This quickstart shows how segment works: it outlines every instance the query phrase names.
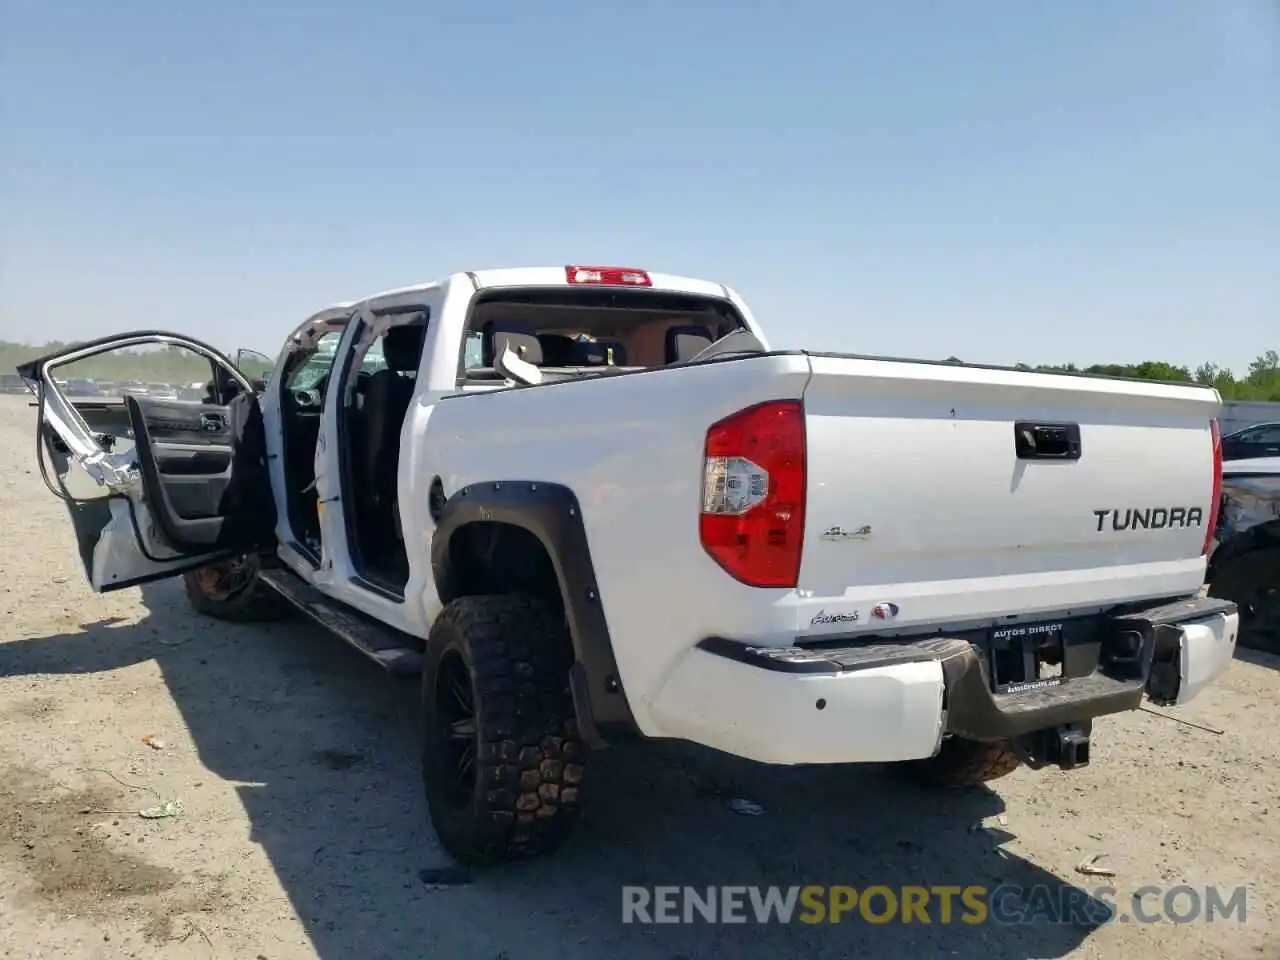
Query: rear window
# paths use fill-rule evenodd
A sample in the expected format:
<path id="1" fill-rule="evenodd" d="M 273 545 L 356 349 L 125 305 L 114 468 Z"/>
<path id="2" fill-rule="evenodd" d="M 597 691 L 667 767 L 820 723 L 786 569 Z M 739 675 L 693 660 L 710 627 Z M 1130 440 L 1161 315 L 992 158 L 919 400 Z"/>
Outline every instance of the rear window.
<path id="1" fill-rule="evenodd" d="M 472 303 L 460 363 L 461 379 L 484 380 L 500 376 L 493 370 L 494 358 L 506 349 L 545 371 L 561 371 L 570 376 L 585 373 L 651 369 L 688 360 L 715 341 L 746 325 L 737 310 L 725 299 L 648 290 L 556 287 L 482 292 Z"/>

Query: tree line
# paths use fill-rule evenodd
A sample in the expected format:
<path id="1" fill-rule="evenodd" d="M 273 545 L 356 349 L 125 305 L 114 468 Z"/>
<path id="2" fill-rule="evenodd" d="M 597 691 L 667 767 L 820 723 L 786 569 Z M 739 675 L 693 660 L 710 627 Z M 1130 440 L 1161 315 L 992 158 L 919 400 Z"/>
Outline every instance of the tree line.
<path id="1" fill-rule="evenodd" d="M 1148 361 L 1136 364 L 1097 364 L 1081 367 L 1074 364 L 1016 364 L 1019 369 L 1086 375 L 1115 376 L 1155 381 L 1197 383 L 1215 386 L 1225 400 L 1280 402 L 1280 352 L 1269 350 L 1255 358 L 1242 375 L 1212 363 L 1205 363 L 1194 369 L 1161 361 Z M 208 362 L 181 348 L 165 347 L 156 349 L 112 351 L 62 368 L 59 377 L 117 381 L 130 380 L 176 384 L 202 382 L 210 377 Z M 0 372 L 9 373 L 20 363 L 29 359 L 69 348 L 76 344 L 54 341 L 39 346 L 0 341 Z M 961 362 L 957 357 L 948 357 L 949 362 Z M 247 371 L 252 375 L 261 375 L 261 371 Z"/>
<path id="2" fill-rule="evenodd" d="M 86 379 L 117 382 L 133 380 L 145 383 L 181 384 L 204 383 L 211 378 L 210 362 L 183 348 L 169 346 L 151 349 L 126 349 L 116 350 L 62 366 L 54 374 L 59 379 Z M 39 346 L 0 341 L 0 373 L 12 373 L 17 365 L 28 360 L 74 347 L 77 343 L 53 341 Z"/>
<path id="3" fill-rule="evenodd" d="M 1194 369 L 1162 361 L 1147 361 L 1136 364 L 1096 364 L 1082 367 L 1075 364 L 1015 364 L 1017 369 L 1070 374 L 1108 376 L 1163 382 L 1196 383 L 1215 387 L 1226 401 L 1280 402 L 1280 352 L 1269 350 L 1253 359 L 1244 375 L 1238 376 L 1231 370 L 1212 363 L 1204 363 Z M 948 362 L 962 362 L 958 357 L 948 357 Z"/>

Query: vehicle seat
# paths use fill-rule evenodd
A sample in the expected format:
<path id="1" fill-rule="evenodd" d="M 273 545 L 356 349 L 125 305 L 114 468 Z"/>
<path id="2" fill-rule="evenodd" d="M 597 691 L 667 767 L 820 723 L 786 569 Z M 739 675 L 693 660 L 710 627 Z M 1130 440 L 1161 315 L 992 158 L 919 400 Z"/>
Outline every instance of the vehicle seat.
<path id="1" fill-rule="evenodd" d="M 367 380 L 361 414 L 364 431 L 360 460 L 356 465 L 361 477 L 360 490 L 364 507 L 375 513 L 396 508 L 398 464 L 401 429 L 413 396 L 415 385 L 414 373 L 420 361 L 425 332 L 425 325 L 414 324 L 390 328 L 383 337 L 383 354 L 387 368 L 374 372 Z"/>
<path id="2" fill-rule="evenodd" d="M 508 346 L 521 360 L 534 365 L 542 365 L 543 361 L 542 347 L 538 337 L 531 333 L 525 332 L 524 328 L 491 320 L 483 329 L 481 349 L 483 367 L 493 368 L 496 359 Z"/>
<path id="3" fill-rule="evenodd" d="M 583 365 L 582 345 L 572 338 L 561 334 L 537 334 L 537 339 L 542 353 L 542 365 L 550 367 L 575 367 Z"/>
<path id="4" fill-rule="evenodd" d="M 600 365 L 627 366 L 627 353 L 625 345 L 618 341 L 606 341 L 602 340 L 583 344 L 583 365 Z"/>
<path id="5" fill-rule="evenodd" d="M 665 363 L 669 364 L 687 361 L 715 342 L 708 328 L 700 325 L 671 326 L 665 333 Z"/>

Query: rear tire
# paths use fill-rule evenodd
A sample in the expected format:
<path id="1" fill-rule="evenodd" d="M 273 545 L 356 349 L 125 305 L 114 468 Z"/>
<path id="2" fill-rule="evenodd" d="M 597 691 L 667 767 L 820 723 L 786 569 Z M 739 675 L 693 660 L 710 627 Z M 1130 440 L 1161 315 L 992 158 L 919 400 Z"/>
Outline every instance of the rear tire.
<path id="1" fill-rule="evenodd" d="M 258 579 L 259 561 L 257 555 L 249 554 L 190 571 L 183 575 L 184 584 L 189 601 L 198 612 L 216 619 L 231 622 L 267 622 L 279 619 L 287 612 L 285 604 L 278 595 Z"/>
<path id="2" fill-rule="evenodd" d="M 554 852 L 567 839 L 577 818 L 587 749 L 579 734 L 568 682 L 573 653 L 563 619 L 539 600 L 514 594 L 462 597 L 448 604 L 431 626 L 423 673 L 423 766 L 424 790 L 433 825 L 444 849 L 460 862 L 477 865 L 502 863 Z"/>
<path id="3" fill-rule="evenodd" d="M 1239 646 L 1280 654 L 1280 548 L 1265 548 L 1252 551 L 1230 560 L 1215 574 L 1209 585 L 1209 596 L 1236 602 L 1240 615 L 1240 630 L 1237 642 Z"/>
<path id="4" fill-rule="evenodd" d="M 940 752 L 934 757 L 906 762 L 900 765 L 902 772 L 916 782 L 929 787 L 962 788 L 989 782 L 1008 775 L 1023 763 L 1009 741 L 978 741 L 955 737 L 949 737 L 943 741 Z"/>

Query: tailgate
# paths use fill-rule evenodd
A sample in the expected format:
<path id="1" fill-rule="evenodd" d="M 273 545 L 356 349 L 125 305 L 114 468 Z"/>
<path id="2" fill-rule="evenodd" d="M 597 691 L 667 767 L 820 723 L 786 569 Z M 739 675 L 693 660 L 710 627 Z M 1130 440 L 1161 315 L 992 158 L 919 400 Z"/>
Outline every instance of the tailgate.
<path id="1" fill-rule="evenodd" d="M 799 586 L 814 630 L 832 621 L 832 613 L 858 617 L 858 628 L 919 623 L 951 623 L 1194 593 L 1203 581 L 1203 550 L 1213 492 L 1212 423 L 1221 405 L 1216 391 L 1207 388 L 942 364 L 812 355 L 812 377 L 804 393 L 808 480 L 805 536 Z"/>

